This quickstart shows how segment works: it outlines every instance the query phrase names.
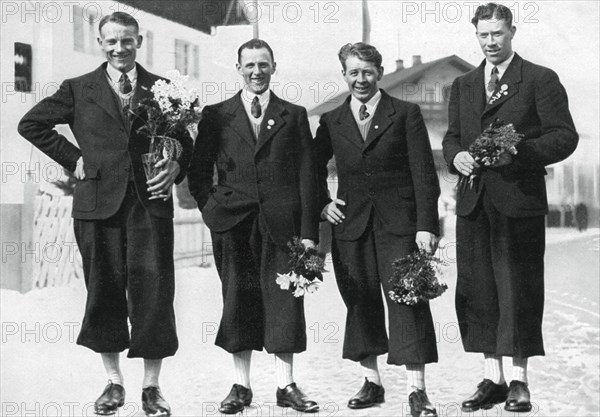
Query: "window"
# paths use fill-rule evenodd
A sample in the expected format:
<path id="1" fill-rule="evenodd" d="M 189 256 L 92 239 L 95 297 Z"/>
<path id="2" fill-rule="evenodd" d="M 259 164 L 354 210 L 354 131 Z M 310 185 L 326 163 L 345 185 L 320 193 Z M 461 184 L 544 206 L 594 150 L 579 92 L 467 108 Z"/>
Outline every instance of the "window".
<path id="1" fill-rule="evenodd" d="M 97 43 L 97 26 L 99 19 L 97 12 L 94 8 L 87 8 L 84 12 L 84 9 L 77 6 L 73 6 L 73 26 L 74 50 L 80 52 L 97 55 L 102 55 Z"/>
<path id="2" fill-rule="evenodd" d="M 199 78 L 199 47 L 183 40 L 175 39 L 175 67 L 182 75 L 189 75 L 195 78 Z"/>
<path id="3" fill-rule="evenodd" d="M 26 92 L 31 92 L 32 78 L 32 50 L 31 45 L 18 42 L 14 44 L 15 80 L 15 91 Z"/>

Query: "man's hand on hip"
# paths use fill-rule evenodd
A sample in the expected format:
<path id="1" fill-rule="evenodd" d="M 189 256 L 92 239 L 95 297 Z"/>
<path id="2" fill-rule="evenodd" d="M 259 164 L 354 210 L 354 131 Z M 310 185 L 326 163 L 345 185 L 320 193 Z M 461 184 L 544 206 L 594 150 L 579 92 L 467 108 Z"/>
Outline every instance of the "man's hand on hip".
<path id="1" fill-rule="evenodd" d="M 334 200 L 324 207 L 321 213 L 321 218 L 330 222 L 330 223 L 335 225 L 341 223 L 346 218 L 342 212 L 337 206 L 338 204 L 344 206 L 346 204 L 343 200 L 337 199 L 332 199 Z"/>

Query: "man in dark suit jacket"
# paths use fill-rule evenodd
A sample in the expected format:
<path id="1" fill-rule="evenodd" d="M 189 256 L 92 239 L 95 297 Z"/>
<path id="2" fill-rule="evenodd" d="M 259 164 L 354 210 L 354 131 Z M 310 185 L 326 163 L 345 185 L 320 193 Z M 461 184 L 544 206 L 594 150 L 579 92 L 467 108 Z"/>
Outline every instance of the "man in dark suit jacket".
<path id="1" fill-rule="evenodd" d="M 286 245 L 295 236 L 301 237 L 305 246 L 313 246 L 318 238 L 318 215 L 315 174 L 311 150 L 312 139 L 305 109 L 282 100 L 269 90 L 270 79 L 276 68 L 271 47 L 262 40 L 254 39 L 239 47 L 237 68 L 246 86 L 231 99 L 205 108 L 194 150 L 189 177 L 189 187 L 211 232 L 215 261 L 222 282 L 223 312 L 216 344 L 233 354 L 236 379 L 230 393 L 221 404 L 221 413 L 235 414 L 253 401 L 249 375 L 252 350 L 263 350 L 275 354 L 278 379 L 277 404 L 306 412 L 317 412 L 318 404 L 306 399 L 294 382 L 292 372 L 293 354 L 306 350 L 305 322 L 302 298 L 296 298 L 276 285 L 277 273 L 287 273 L 289 269 Z M 213 185 L 213 173 L 216 165 L 217 182 Z"/>
<path id="2" fill-rule="evenodd" d="M 437 203 L 440 192 L 428 135 L 419 106 L 393 98 L 376 86 L 383 75 L 382 57 L 375 47 L 362 43 L 344 45 L 339 52 L 343 75 L 352 95 L 341 106 L 322 116 L 314 144 L 318 170 L 322 212 L 321 217 L 333 224 L 332 256 L 337 283 L 348 310 L 343 351 L 343 357 L 361 363 L 365 379 L 363 387 L 348 403 L 349 408 L 365 408 L 384 401 L 384 393 L 377 366 L 377 356 L 388 352 L 388 363 L 407 366 L 409 400 L 413 415 L 432 416 L 437 414 L 425 391 L 424 369 L 426 363 L 437 362 L 436 340 L 432 318 L 428 302 L 412 306 L 395 303 L 386 296 L 389 312 L 389 341 L 386 333 L 384 308 L 381 296 L 381 285 L 386 295 L 391 289 L 392 262 L 420 248 L 435 252 L 439 230 Z M 339 186 L 336 199 L 329 199 L 327 189 L 327 162 L 335 155 Z"/>
<path id="3" fill-rule="evenodd" d="M 19 133 L 50 157 L 76 176 L 73 205 L 75 235 L 83 259 L 84 275 L 88 293 L 85 314 L 77 343 L 100 353 L 109 377 L 109 383 L 95 404 L 96 413 L 105 415 L 114 414 L 124 403 L 123 377 L 119 365 L 119 352 L 129 348 L 128 357 L 144 357 L 145 371 L 142 395 L 143 407 L 147 414 L 170 415 L 169 405 L 161 396 L 158 381 L 162 358 L 174 355 L 178 347 L 173 306 L 174 290 L 172 184 L 183 179 L 193 146 L 192 139 L 186 134 L 177 135 L 184 151 L 178 161 L 161 160 L 162 171 L 147 183 L 140 155 L 149 152 L 150 138 L 137 132 L 142 123 L 140 119 L 130 120 L 123 109 L 151 96 L 150 88 L 159 78 L 135 63 L 136 53 L 142 42 L 137 21 L 126 13 L 116 12 L 100 20 L 98 41 L 108 61 L 91 73 L 64 81 L 57 92 L 32 108 L 19 123 Z M 77 143 L 77 147 L 54 129 L 57 124 L 69 124 Z M 131 338 L 128 327 L 128 317 L 131 324 Z"/>
<path id="4" fill-rule="evenodd" d="M 456 79 L 452 87 L 449 109 L 449 127 L 443 142 L 444 155 L 451 171 L 465 176 L 476 175 L 472 187 L 464 180 L 457 192 L 457 255 L 458 279 L 456 295 L 456 308 L 465 351 L 485 353 L 485 376 L 476 393 L 462 403 L 463 410 L 468 412 L 491 407 L 506 400 L 505 409 L 511 411 L 527 411 L 531 409 L 530 397 L 527 385 L 527 357 L 543 354 L 542 325 L 544 286 L 545 215 L 548 209 L 544 178 L 546 165 L 561 161 L 575 150 L 578 139 L 568 107 L 567 95 L 556 74 L 551 70 L 524 60 L 512 50 L 512 39 L 515 33 L 510 10 L 504 6 L 489 3 L 478 8 L 473 19 L 479 42 L 486 58 L 478 68 Z M 473 171 L 479 168 L 466 149 L 496 118 L 514 124 L 516 131 L 524 135 L 515 156 L 505 153 L 496 165 L 480 172 Z M 506 385 L 502 368 L 502 356 L 513 357 L 513 374 L 510 388 Z"/>

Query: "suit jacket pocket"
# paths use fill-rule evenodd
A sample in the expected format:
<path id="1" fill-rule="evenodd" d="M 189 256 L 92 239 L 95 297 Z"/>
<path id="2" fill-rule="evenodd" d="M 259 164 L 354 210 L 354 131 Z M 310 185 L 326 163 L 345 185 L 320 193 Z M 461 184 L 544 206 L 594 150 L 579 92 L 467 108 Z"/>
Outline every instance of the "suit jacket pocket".
<path id="1" fill-rule="evenodd" d="M 97 206 L 97 197 L 98 183 L 100 179 L 100 175 L 99 170 L 95 167 L 91 168 L 85 168 L 86 179 L 77 182 L 74 189 L 73 200 L 73 210 L 81 212 L 91 212 L 95 210 Z"/>

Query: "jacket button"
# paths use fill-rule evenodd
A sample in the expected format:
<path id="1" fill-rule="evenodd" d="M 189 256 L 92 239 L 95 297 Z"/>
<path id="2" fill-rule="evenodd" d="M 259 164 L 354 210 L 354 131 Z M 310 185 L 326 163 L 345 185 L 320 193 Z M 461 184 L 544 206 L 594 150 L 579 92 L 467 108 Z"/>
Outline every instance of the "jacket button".
<path id="1" fill-rule="evenodd" d="M 373 191 L 369 191 L 368 195 L 371 197 L 374 197 L 376 193 Z"/>

